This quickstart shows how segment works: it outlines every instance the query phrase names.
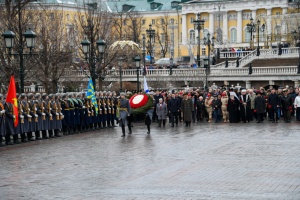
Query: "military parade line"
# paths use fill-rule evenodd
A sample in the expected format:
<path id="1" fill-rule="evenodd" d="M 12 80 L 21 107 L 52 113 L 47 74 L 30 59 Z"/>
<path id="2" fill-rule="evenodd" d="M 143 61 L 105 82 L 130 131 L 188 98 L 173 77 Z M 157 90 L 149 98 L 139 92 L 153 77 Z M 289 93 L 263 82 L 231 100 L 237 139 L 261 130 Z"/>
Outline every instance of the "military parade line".
<path id="1" fill-rule="evenodd" d="M 253 122 L 262 123 L 267 120 L 276 123 L 279 121 L 289 123 L 296 114 L 296 121 L 300 121 L 300 95 L 299 88 L 281 88 L 277 89 L 273 88 L 266 90 L 263 87 L 258 90 L 248 89 L 244 89 L 240 92 L 232 88 L 227 90 L 222 88 L 212 89 L 210 88 L 208 92 L 198 89 L 191 89 L 187 92 L 177 91 L 168 92 L 162 91 L 151 92 L 146 95 L 150 98 L 145 102 L 148 105 L 137 113 L 133 113 L 131 108 L 134 104 L 128 99 L 132 93 L 120 93 L 119 97 L 115 92 L 95 92 L 89 89 L 87 93 L 80 93 L 34 94 L 30 93 L 17 95 L 15 89 L 14 80 L 11 80 L 7 96 L 0 95 L 0 145 L 2 146 L 23 143 L 31 141 L 60 137 L 66 135 L 116 127 L 117 123 L 122 129 L 122 137 L 125 137 L 125 127 L 127 126 L 129 131 L 128 134 L 132 134 L 132 123 L 142 118 L 147 128 L 147 134 L 150 134 L 150 127 L 153 122 L 157 123 L 158 127 L 165 127 L 168 119 L 171 127 L 178 126 L 179 123 L 184 122 L 185 127 L 189 127 L 191 122 L 224 123 Z M 136 96 L 143 98 L 142 92 Z"/>

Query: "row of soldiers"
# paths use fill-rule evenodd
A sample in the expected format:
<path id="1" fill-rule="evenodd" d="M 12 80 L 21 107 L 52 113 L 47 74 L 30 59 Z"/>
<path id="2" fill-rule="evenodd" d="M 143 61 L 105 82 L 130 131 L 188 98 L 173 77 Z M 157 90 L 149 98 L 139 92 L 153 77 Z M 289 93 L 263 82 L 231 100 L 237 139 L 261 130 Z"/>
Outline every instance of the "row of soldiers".
<path id="1" fill-rule="evenodd" d="M 18 110 L 19 118 L 17 126 L 13 126 L 16 119 L 14 115 L 13 106 L 11 103 L 5 102 L 4 96 L 0 93 L 0 146 L 20 143 L 19 138 L 24 142 L 46 139 L 57 137 L 61 137 L 60 130 L 64 136 L 65 135 L 94 130 L 106 128 L 115 127 L 116 114 L 116 105 L 118 101 L 115 93 L 108 93 L 104 96 L 102 92 L 97 92 L 96 97 L 97 107 L 91 100 L 86 97 L 85 93 L 53 94 L 25 94 L 17 95 L 18 103 Z M 5 144 L 3 144 L 4 139 L 5 137 Z"/>

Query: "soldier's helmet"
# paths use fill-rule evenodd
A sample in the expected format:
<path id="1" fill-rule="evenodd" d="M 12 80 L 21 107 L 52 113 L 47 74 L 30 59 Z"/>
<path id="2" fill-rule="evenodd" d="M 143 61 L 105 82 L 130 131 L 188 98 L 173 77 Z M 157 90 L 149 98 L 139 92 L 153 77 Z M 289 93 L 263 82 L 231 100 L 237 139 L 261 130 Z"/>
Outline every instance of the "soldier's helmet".
<path id="1" fill-rule="evenodd" d="M 21 99 L 25 99 L 26 95 L 25 93 L 22 93 L 20 97 Z"/>
<path id="2" fill-rule="evenodd" d="M 47 96 L 47 94 L 45 93 L 42 94 L 42 99 L 45 100 Z"/>
<path id="3" fill-rule="evenodd" d="M 61 95 L 62 99 L 65 99 L 68 95 L 65 93 L 64 93 Z"/>
<path id="4" fill-rule="evenodd" d="M 51 100 L 54 98 L 54 94 L 49 94 L 48 98 Z"/>

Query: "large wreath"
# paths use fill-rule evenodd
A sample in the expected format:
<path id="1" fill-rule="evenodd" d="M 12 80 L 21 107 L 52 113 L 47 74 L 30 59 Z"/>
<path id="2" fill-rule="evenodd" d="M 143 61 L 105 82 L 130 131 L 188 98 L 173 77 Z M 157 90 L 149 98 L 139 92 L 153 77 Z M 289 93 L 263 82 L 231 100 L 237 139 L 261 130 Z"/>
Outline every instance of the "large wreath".
<path id="1" fill-rule="evenodd" d="M 152 106 L 153 108 L 153 98 L 150 97 L 150 95 L 144 94 L 135 94 L 130 98 L 129 102 L 132 109 L 132 111 L 131 109 L 132 114 L 139 114 L 144 113 L 150 109 Z"/>

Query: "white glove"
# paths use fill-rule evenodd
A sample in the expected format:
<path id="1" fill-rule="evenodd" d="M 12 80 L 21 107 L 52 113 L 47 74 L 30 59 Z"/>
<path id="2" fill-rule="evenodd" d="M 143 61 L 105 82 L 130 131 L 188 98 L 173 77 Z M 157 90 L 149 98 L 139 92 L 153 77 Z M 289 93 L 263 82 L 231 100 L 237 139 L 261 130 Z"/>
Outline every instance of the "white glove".
<path id="1" fill-rule="evenodd" d="M 57 117 L 59 114 L 60 113 L 56 113 Z"/>
<path id="2" fill-rule="evenodd" d="M 49 109 L 52 110 L 52 108 Z"/>
<path id="3" fill-rule="evenodd" d="M 23 119 L 25 117 L 22 115 L 20 115 L 20 118 Z"/>
<path id="4" fill-rule="evenodd" d="M 63 116 L 62 112 L 61 114 L 60 112 L 59 114 Z"/>
<path id="5" fill-rule="evenodd" d="M 88 113 L 91 113 L 89 110 Z"/>
<path id="6" fill-rule="evenodd" d="M 31 115 L 27 115 L 28 118 L 32 118 L 32 116 Z"/>
<path id="7" fill-rule="evenodd" d="M 35 108 L 35 111 L 37 111 L 37 108 Z"/>
<path id="8" fill-rule="evenodd" d="M 51 116 L 52 116 L 52 114 L 48 115 Z"/>
<path id="9" fill-rule="evenodd" d="M 36 113 L 35 115 L 36 119 L 38 116 Z"/>
<path id="10" fill-rule="evenodd" d="M 41 114 L 44 116 L 47 114 L 43 113 Z"/>
<path id="11" fill-rule="evenodd" d="M 30 111 L 30 108 L 28 108 L 28 111 Z"/>
<path id="12" fill-rule="evenodd" d="M 127 115 L 130 116 L 130 114 Z"/>
<path id="13" fill-rule="evenodd" d="M 3 114 L 7 111 L 3 110 L 1 111 L 0 112 L 2 114 Z"/>
<path id="14" fill-rule="evenodd" d="M 21 112 L 23 112 L 23 109 L 21 109 Z"/>
<path id="15" fill-rule="evenodd" d="M 64 115 L 62 115 L 62 119 L 64 119 Z"/>
<path id="16" fill-rule="evenodd" d="M 15 115 L 13 115 L 14 120 L 15 119 Z"/>
<path id="17" fill-rule="evenodd" d="M 82 108 L 87 108 L 84 106 L 82 106 Z"/>
<path id="18" fill-rule="evenodd" d="M 43 111 L 45 109 L 43 106 Z"/>

